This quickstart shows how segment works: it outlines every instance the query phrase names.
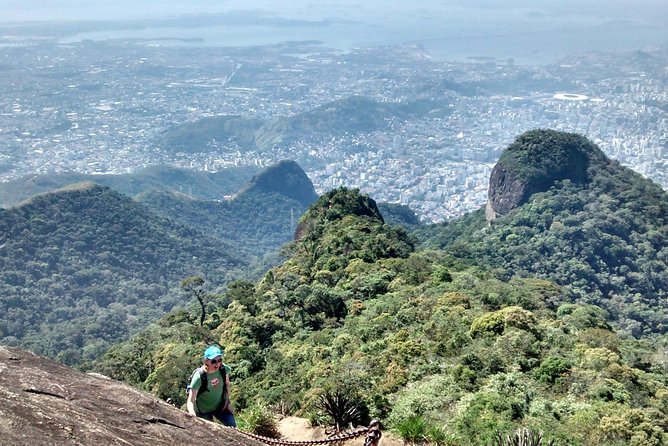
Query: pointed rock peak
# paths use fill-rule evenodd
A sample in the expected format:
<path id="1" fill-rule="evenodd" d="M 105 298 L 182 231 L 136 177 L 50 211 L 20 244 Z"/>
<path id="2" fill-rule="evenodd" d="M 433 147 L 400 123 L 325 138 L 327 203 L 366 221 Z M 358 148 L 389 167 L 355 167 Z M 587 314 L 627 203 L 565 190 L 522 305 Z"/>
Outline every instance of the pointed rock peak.
<path id="1" fill-rule="evenodd" d="M 604 165 L 608 160 L 604 153 L 594 144 L 581 135 L 550 130 L 537 129 L 529 131 L 521 135 L 505 150 L 491 173 L 486 211 L 487 220 L 490 221 L 509 212 L 527 202 L 534 193 L 546 191 L 557 181 L 567 179 L 577 183 L 583 184 L 589 181 L 591 167 Z"/>
<path id="2" fill-rule="evenodd" d="M 295 200 L 306 206 L 314 202 L 318 197 L 315 191 L 313 184 L 304 171 L 295 161 L 288 160 L 284 160 L 268 167 L 254 176 L 243 190 L 239 192 L 239 195 L 252 192 L 269 193 L 274 192 Z"/>

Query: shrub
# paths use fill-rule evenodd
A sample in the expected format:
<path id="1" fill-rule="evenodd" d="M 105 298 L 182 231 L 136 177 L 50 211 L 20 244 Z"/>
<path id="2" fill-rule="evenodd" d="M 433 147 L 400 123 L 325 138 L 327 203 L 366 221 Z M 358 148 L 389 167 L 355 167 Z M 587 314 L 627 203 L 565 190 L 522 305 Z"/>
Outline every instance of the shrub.
<path id="1" fill-rule="evenodd" d="M 454 446 L 459 444 L 457 440 L 456 436 L 448 432 L 444 427 L 433 425 L 428 425 L 426 434 L 427 440 L 430 445 L 441 446 Z"/>
<path id="2" fill-rule="evenodd" d="M 246 431 L 259 435 L 271 438 L 281 438 L 275 419 L 271 411 L 266 406 L 252 406 L 247 408 L 237 416 L 240 429 Z"/>
<path id="3" fill-rule="evenodd" d="M 414 444 L 424 442 L 427 438 L 428 423 L 421 415 L 413 415 L 399 422 L 396 426 L 396 428 L 401 438 L 406 442 Z"/>
<path id="4" fill-rule="evenodd" d="M 571 369 L 572 365 L 569 361 L 563 358 L 553 357 L 547 357 L 533 373 L 538 380 L 548 384 L 554 384 L 557 379 L 568 372 Z"/>

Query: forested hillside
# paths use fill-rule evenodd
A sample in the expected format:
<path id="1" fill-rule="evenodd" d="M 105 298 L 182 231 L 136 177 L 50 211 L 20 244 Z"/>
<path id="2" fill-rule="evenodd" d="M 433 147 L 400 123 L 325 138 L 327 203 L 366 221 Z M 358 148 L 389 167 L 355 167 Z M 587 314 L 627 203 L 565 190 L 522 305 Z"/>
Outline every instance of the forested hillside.
<path id="1" fill-rule="evenodd" d="M 237 257 L 230 245 L 206 234 L 157 216 L 146 207 L 104 186 L 82 183 L 55 192 L 37 196 L 18 206 L 0 210 L 0 338 L 3 344 L 20 346 L 73 364 L 96 357 L 109 346 L 169 311 L 183 296 L 173 291 L 182 279 L 195 274 L 207 277 L 216 284 L 221 284 L 248 266 L 245 260 Z"/>
<path id="2" fill-rule="evenodd" d="M 656 184 L 614 161 L 602 158 L 600 150 L 582 136 L 547 131 L 533 131 L 519 137 L 510 148 L 516 155 L 510 156 L 517 162 L 509 163 L 508 172 L 516 172 L 515 177 L 529 177 L 536 171 L 543 169 L 545 158 L 535 154 L 556 147 L 569 147 L 586 155 L 587 170 L 579 174 L 580 180 L 555 178 L 527 197 L 525 202 L 488 225 L 482 211 L 442 225 L 424 228 L 418 235 L 428 246 L 445 250 L 460 259 L 470 261 L 489 269 L 496 277 L 506 279 L 512 277 L 536 277 L 547 278 L 565 286 L 577 301 L 597 305 L 606 310 L 608 319 L 625 332 L 638 336 L 649 333 L 665 333 L 668 325 L 668 195 Z M 490 199 L 497 192 L 490 188 Z M 563 173 L 573 175 L 573 170 Z M 539 175 L 543 183 L 546 177 Z M 565 158 L 556 162 L 567 162 Z"/>
<path id="3" fill-rule="evenodd" d="M 157 314 L 150 305 L 157 302 L 167 311 L 175 301 L 167 286 L 172 274 L 157 275 L 152 264 L 179 264 L 174 281 L 195 274 L 185 282 L 182 305 L 121 344 L 114 345 L 96 364 L 96 370 L 182 404 L 184 380 L 199 362 L 203 346 L 219 341 L 232 368 L 233 400 L 239 414 L 270 410 L 306 416 L 314 423 L 333 423 L 329 402 L 342 405 L 342 423 L 365 423 L 374 416 L 408 441 L 455 446 L 490 445 L 497 434 L 526 426 L 560 445 L 668 445 L 668 365 L 665 310 L 668 200 L 661 188 L 604 157 L 596 145 L 577 135 L 538 130 L 519 136 L 495 167 L 488 206 L 450 223 L 414 228 L 409 210 L 393 208 L 405 225 L 389 225 L 372 198 L 342 187 L 320 196 L 299 219 L 293 241 L 282 250 L 285 260 L 257 281 L 234 280 L 218 295 L 215 286 L 229 279 L 231 271 L 247 265 L 225 255 L 232 250 L 207 233 L 156 216 L 146 207 L 101 186 L 88 185 L 39 197 L 0 213 L 3 278 L 3 343 L 23 343 L 30 348 L 51 354 L 65 348 L 59 359 L 79 363 L 101 352 L 120 328 L 137 328 Z M 214 213 L 200 228 L 212 228 L 223 214 L 182 199 L 182 208 L 164 205 L 182 220 Z M 236 199 L 269 193 L 277 183 L 256 177 Z M 136 291 L 126 289 L 144 276 L 156 285 Z M 249 200 L 251 208 L 273 215 L 271 206 Z M 116 291 L 104 302 L 97 290 Z M 194 259 L 203 259 L 197 272 L 192 267 Z M 64 322 L 73 316 L 78 327 Z M 17 268 L 26 262 L 29 274 Z"/>
<path id="4" fill-rule="evenodd" d="M 106 186 L 131 197 L 152 191 L 175 192 L 186 194 L 194 199 L 211 200 L 219 200 L 238 191 L 259 169 L 254 166 L 241 166 L 228 168 L 217 172 L 201 172 L 164 166 L 151 166 L 134 173 L 114 175 L 110 174 L 90 175 L 70 172 L 55 174 L 35 174 L 0 184 L 0 206 L 8 206 L 17 204 L 35 195 L 64 187 L 70 184 L 89 181 Z"/>
<path id="5" fill-rule="evenodd" d="M 567 289 L 545 279 L 512 277 L 469 264 L 440 251 L 415 251 L 415 241 L 402 229 L 385 225 L 374 201 L 354 191 L 339 188 L 322 196 L 304 215 L 288 259 L 256 283 L 236 281 L 221 299 L 211 301 L 204 328 L 194 324 L 181 314 L 170 315 L 131 340 L 113 348 L 98 365 L 98 370 L 183 403 L 183 379 L 198 362 L 202 347 L 213 338 L 225 347 L 225 361 L 232 366 L 233 400 L 240 412 L 262 405 L 309 417 L 314 422 L 328 422 L 322 401 L 337 401 L 352 409 L 349 421 L 363 423 L 375 416 L 408 440 L 467 446 L 490 444 L 496 432 L 507 432 L 521 425 L 535 429 L 562 445 L 662 445 L 668 443 L 668 367 L 662 342 L 621 337 L 609 327 L 604 309 L 584 303 L 571 303 Z"/>
<path id="6" fill-rule="evenodd" d="M 224 201 L 210 201 L 196 200 L 183 194 L 157 192 L 144 194 L 137 198 L 159 214 L 230 242 L 234 244 L 239 255 L 243 255 L 249 258 L 259 258 L 278 249 L 293 238 L 298 219 L 311 203 L 318 197 L 310 180 L 304 171 L 293 161 L 282 161 L 259 172 L 238 191 L 232 199 Z"/>

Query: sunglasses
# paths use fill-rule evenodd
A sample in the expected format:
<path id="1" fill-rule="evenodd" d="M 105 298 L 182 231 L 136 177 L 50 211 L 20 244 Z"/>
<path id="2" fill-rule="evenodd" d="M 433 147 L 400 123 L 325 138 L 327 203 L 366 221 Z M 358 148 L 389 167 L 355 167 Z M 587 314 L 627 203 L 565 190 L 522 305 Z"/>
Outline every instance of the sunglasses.
<path id="1" fill-rule="evenodd" d="M 223 362 L 222 361 L 221 359 L 211 359 L 210 362 L 213 365 L 215 365 Z"/>

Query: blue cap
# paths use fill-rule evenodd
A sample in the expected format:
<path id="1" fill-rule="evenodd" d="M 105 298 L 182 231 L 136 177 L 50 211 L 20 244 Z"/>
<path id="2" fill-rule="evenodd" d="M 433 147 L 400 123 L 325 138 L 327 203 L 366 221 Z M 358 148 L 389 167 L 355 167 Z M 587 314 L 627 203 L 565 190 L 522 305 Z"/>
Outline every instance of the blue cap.
<path id="1" fill-rule="evenodd" d="M 223 352 L 218 346 L 212 345 L 205 350 L 204 355 L 205 358 L 210 360 L 218 357 L 223 355 Z"/>

